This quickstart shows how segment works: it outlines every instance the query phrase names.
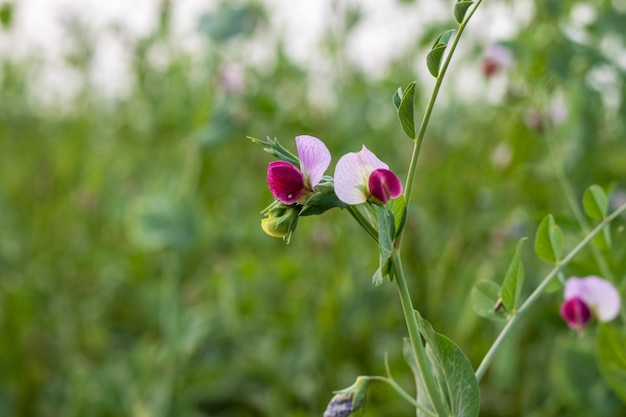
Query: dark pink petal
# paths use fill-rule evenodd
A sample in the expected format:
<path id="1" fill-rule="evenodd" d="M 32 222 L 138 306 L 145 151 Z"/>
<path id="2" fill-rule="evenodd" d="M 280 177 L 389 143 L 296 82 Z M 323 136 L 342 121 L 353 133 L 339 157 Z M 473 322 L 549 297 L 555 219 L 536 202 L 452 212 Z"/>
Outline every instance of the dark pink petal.
<path id="1" fill-rule="evenodd" d="M 402 184 L 398 177 L 391 171 L 387 169 L 380 168 L 374 170 L 370 175 L 368 183 L 370 193 L 373 197 L 386 204 L 389 198 L 398 198 L 402 193 Z"/>
<path id="2" fill-rule="evenodd" d="M 304 179 L 302 173 L 291 163 L 284 161 L 274 161 L 269 164 L 267 174 L 267 180 L 270 191 L 278 201 L 288 205 L 295 203 L 300 197 L 304 189 Z"/>
<path id="3" fill-rule="evenodd" d="M 562 317 L 570 328 L 578 330 L 582 329 L 591 319 L 591 311 L 585 302 L 580 297 L 574 297 L 566 300 L 562 305 L 560 311 Z"/>
<path id="4" fill-rule="evenodd" d="M 564 297 L 567 301 L 571 298 L 578 297 L 587 304 L 599 321 L 604 322 L 612 320 L 618 316 L 621 306 L 621 300 L 618 292 L 611 282 L 596 276 L 590 276 L 583 278 L 571 277 L 566 281 L 564 291 Z"/>

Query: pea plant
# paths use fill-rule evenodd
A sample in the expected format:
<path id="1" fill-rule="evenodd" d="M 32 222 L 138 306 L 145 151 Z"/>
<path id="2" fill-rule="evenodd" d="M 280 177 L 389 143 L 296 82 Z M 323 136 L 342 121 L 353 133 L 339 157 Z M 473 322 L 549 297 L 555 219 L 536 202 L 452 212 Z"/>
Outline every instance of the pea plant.
<path id="1" fill-rule="evenodd" d="M 268 165 L 267 184 L 275 200 L 263 211 L 262 228 L 269 235 L 290 242 L 302 217 L 319 215 L 337 207 L 351 216 L 378 247 L 378 268 L 373 274 L 373 285 L 393 284 L 397 287 L 408 334 L 402 345 L 403 356 L 414 376 L 415 386 L 412 394 L 395 380 L 385 358 L 385 376 L 359 376 L 351 387 L 337 391 L 328 404 L 324 417 L 347 416 L 364 407 L 368 386 L 375 381 L 389 384 L 407 404 L 415 409 L 418 416 L 478 416 L 480 409 L 479 384 L 503 344 L 510 336 L 527 311 L 536 305 L 549 287 L 562 286 L 564 297 L 560 312 L 566 326 L 577 332 L 596 325 L 599 350 L 597 354 L 603 377 L 616 394 L 626 401 L 626 361 L 623 354 L 626 343 L 626 332 L 613 321 L 621 316 L 622 323 L 626 317 L 621 307 L 620 293 L 626 281 L 612 275 L 601 251 L 592 251 L 599 267 L 597 275 L 565 278 L 563 268 L 591 243 L 611 247 L 610 223 L 626 210 L 626 203 L 610 211 L 608 194 L 599 185 L 590 185 L 582 197 L 582 205 L 572 197 L 571 206 L 582 232 L 583 237 L 567 251 L 563 232 L 551 213 L 538 225 L 534 241 L 535 254 L 553 267 L 531 292 L 524 289 L 524 270 L 522 255 L 527 237 L 521 238 L 509 267 L 501 282 L 479 281 L 469 292 L 475 313 L 485 318 L 505 321 L 504 325 L 476 369 L 457 345 L 428 322 L 413 305 L 402 260 L 403 238 L 420 158 L 420 153 L 439 92 L 456 49 L 468 24 L 483 0 L 460 0 L 454 4 L 454 17 L 459 26 L 444 32 L 435 40 L 426 60 L 427 69 L 436 81 L 422 117 L 415 112 L 415 81 L 392 95 L 402 131 L 414 144 L 408 167 L 408 175 L 404 183 L 390 167 L 365 146 L 337 159 L 333 175 L 325 175 L 333 158 L 323 141 L 309 134 L 295 137 L 296 155 L 275 139 L 252 139 L 277 159 Z M 509 59 L 495 53 L 484 70 L 490 73 Z"/>

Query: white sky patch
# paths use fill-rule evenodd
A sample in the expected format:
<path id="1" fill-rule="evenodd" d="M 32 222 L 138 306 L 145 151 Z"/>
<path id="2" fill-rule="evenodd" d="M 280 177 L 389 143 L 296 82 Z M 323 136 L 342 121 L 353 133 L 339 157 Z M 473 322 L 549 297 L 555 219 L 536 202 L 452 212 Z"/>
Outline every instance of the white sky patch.
<path id="1" fill-rule="evenodd" d="M 34 56 L 45 62 L 38 90 L 53 98 L 63 94 L 71 94 L 80 88 L 77 72 L 68 66 L 63 55 L 72 44 L 67 27 L 69 22 L 73 20 L 85 25 L 96 42 L 91 82 L 109 96 L 123 94 L 130 85 L 130 61 L 132 52 L 128 46 L 137 39 L 152 33 L 158 23 L 160 0 L 17 0 L 15 4 L 15 22 L 13 30 L 8 33 L 0 32 L 0 54 L 16 58 Z M 232 59 L 244 58 L 249 62 L 262 64 L 270 62 L 274 53 L 275 39 L 283 39 L 288 54 L 297 62 L 311 70 L 313 81 L 320 84 L 320 88 L 312 90 L 324 96 L 323 81 L 332 76 L 333 66 L 320 51 L 319 47 L 328 29 L 336 30 L 340 13 L 333 9 L 333 3 L 342 8 L 359 7 L 363 13 L 363 20 L 347 40 L 347 52 L 343 59 L 372 76 L 380 76 L 391 62 L 404 54 L 414 43 L 426 24 L 435 20 L 449 20 L 451 28 L 456 26 L 452 14 L 453 6 L 445 2 L 419 2 L 404 5 L 394 1 L 366 0 L 347 0 L 340 2 L 329 0 L 303 0 L 297 1 L 265 0 L 271 32 L 255 38 L 253 47 L 246 47 L 244 51 L 232 51 Z M 514 35 L 519 22 L 530 14 L 527 1 L 519 1 L 514 4 L 484 4 L 475 16 L 465 42 L 472 40 L 488 44 Z M 206 40 L 197 30 L 199 18 L 205 13 L 216 8 L 219 3 L 215 0 L 172 0 L 172 48 L 181 48 L 187 52 L 202 51 L 208 46 Z M 416 76 L 425 81 L 432 81 L 426 71 L 425 53 L 415 64 Z M 477 87 L 475 82 L 460 81 L 456 88 L 470 89 Z M 463 79 L 479 77 L 475 75 L 465 74 Z M 162 58 L 167 59 L 167 51 L 165 47 Z M 227 50 L 224 57 L 230 58 Z"/>

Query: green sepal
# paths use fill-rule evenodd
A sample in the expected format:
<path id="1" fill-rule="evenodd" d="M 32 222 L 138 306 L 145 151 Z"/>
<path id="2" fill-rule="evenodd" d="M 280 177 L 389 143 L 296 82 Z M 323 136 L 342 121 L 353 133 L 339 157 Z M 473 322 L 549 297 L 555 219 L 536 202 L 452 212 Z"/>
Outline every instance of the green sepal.
<path id="1" fill-rule="evenodd" d="M 320 183 L 315 186 L 316 192 L 309 197 L 302 207 L 299 213 L 300 216 L 318 215 L 323 213 L 326 211 L 336 207 L 339 208 L 344 208 L 348 205 L 339 200 L 334 191 L 334 187 L 333 178 L 329 176 L 324 176 L 320 182 Z"/>
<path id="2" fill-rule="evenodd" d="M 299 166 L 300 163 L 299 158 L 292 153 L 287 149 L 280 144 L 276 138 L 272 139 L 268 137 L 264 140 L 259 139 L 249 136 L 246 137 L 254 143 L 260 144 L 265 146 L 264 151 L 274 156 L 279 159 L 293 164 L 294 165 Z"/>

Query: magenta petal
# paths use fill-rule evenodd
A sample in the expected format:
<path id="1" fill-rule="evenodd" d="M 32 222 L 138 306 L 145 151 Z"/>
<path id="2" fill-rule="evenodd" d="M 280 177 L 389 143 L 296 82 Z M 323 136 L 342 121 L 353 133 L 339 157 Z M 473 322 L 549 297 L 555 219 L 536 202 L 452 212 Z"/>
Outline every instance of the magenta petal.
<path id="1" fill-rule="evenodd" d="M 304 181 L 302 173 L 291 163 L 284 161 L 274 161 L 269 164 L 267 174 L 267 180 L 270 191 L 278 201 L 288 205 L 295 203 L 301 197 L 304 187 Z"/>
<path id="2" fill-rule="evenodd" d="M 603 322 L 612 320 L 618 316 L 620 309 L 621 302 L 619 294 L 614 286 L 608 281 L 595 276 L 591 276 L 583 278 L 572 277 L 565 282 L 564 296 L 566 300 L 577 297 L 583 300 L 597 316 L 598 320 Z"/>
<path id="3" fill-rule="evenodd" d="M 574 297 L 566 300 L 562 305 L 560 311 L 562 317 L 570 328 L 580 330 L 591 320 L 591 311 L 585 302 L 580 297 Z"/>
<path id="4" fill-rule="evenodd" d="M 331 161 L 331 154 L 323 142 L 316 137 L 305 135 L 296 136 L 296 143 L 301 170 L 304 177 L 306 187 L 312 190 L 314 186 L 318 184 L 322 178 Z"/>
<path id="5" fill-rule="evenodd" d="M 402 193 L 402 184 L 398 177 L 391 171 L 387 169 L 380 168 L 374 170 L 371 174 L 368 182 L 369 190 L 372 196 L 385 204 L 386 204 L 389 198 L 398 198 Z"/>

